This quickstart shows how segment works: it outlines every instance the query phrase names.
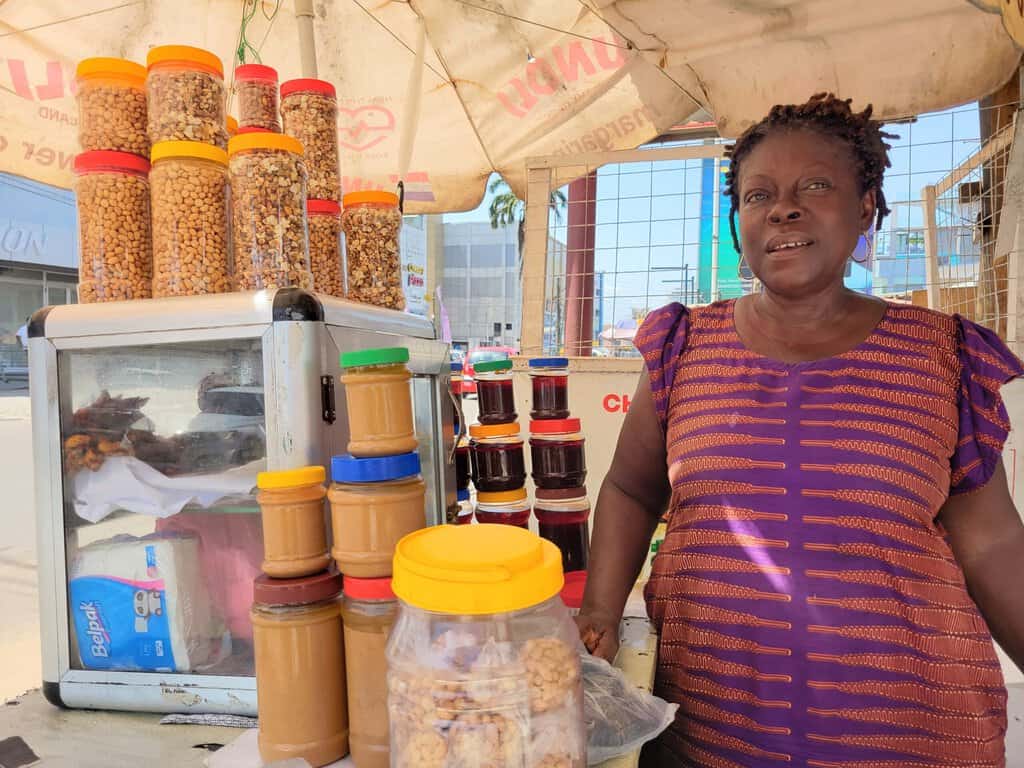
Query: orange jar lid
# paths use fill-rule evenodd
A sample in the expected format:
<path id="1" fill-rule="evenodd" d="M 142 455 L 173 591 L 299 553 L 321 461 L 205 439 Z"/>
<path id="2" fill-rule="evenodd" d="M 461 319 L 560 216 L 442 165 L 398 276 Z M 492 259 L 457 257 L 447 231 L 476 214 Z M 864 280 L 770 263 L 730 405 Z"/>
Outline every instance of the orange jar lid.
<path id="1" fill-rule="evenodd" d="M 152 146 L 150 159 L 152 164 L 168 158 L 185 158 L 206 160 L 224 166 L 228 165 L 228 156 L 226 152 L 218 147 L 203 142 L 187 141 L 175 141 L 158 142 Z"/>
<path id="2" fill-rule="evenodd" d="M 348 193 L 343 195 L 342 203 L 344 207 L 367 204 L 380 204 L 389 205 L 395 207 L 399 206 L 399 199 L 397 194 L 391 192 L 376 190 L 368 190 Z"/>
<path id="3" fill-rule="evenodd" d="M 469 426 L 469 432 L 470 436 L 476 438 L 502 437 L 518 435 L 521 431 L 518 422 L 513 422 L 506 424 L 486 425 L 476 424 Z"/>
<path id="4" fill-rule="evenodd" d="M 79 62 L 76 69 L 76 80 L 85 81 L 96 79 L 115 79 L 124 81 L 126 84 L 140 87 L 144 86 L 146 75 L 146 68 L 139 64 L 125 59 L 102 57 L 86 58 Z"/>
<path id="5" fill-rule="evenodd" d="M 230 115 L 226 116 L 226 128 L 229 136 L 233 136 L 237 133 L 239 129 L 239 125 L 237 119 Z"/>
<path id="6" fill-rule="evenodd" d="M 523 501 L 527 499 L 527 492 L 525 488 L 513 489 L 515 490 L 496 492 L 478 492 L 477 497 L 478 502 L 482 504 L 497 504 Z"/>
<path id="7" fill-rule="evenodd" d="M 228 145 L 228 155 L 233 156 L 242 152 L 265 149 L 291 152 L 300 156 L 304 155 L 304 148 L 300 141 L 287 135 L 270 132 L 241 132 L 231 138 Z"/>
<path id="8" fill-rule="evenodd" d="M 157 67 L 166 66 L 177 66 L 183 68 L 210 72 L 223 78 L 224 71 L 222 62 L 215 54 L 200 48 L 182 45 L 167 45 L 152 48 L 147 55 L 147 68 L 151 70 Z"/>

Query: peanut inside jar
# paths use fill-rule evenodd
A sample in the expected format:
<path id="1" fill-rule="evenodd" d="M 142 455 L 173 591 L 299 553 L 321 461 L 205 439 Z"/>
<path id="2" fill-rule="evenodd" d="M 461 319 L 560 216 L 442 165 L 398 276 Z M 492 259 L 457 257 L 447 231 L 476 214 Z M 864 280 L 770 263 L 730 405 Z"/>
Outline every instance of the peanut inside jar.
<path id="1" fill-rule="evenodd" d="M 255 127 L 274 132 L 281 132 L 278 104 L 278 73 L 273 68 L 259 64 L 247 64 L 236 67 L 234 88 L 237 101 L 240 127 Z"/>
<path id="2" fill-rule="evenodd" d="M 337 105 L 335 87 L 328 82 L 310 78 L 287 81 L 281 87 L 281 110 L 284 132 L 300 141 L 306 150 L 309 179 L 309 198 L 338 201 L 341 197 L 337 118 Z"/>
<path id="3" fill-rule="evenodd" d="M 150 145 L 147 133 L 146 68 L 128 60 L 109 58 L 90 58 L 80 62 L 76 70 L 77 98 L 79 116 L 78 125 L 79 142 L 83 151 L 108 150 L 127 152 L 148 157 Z"/>
<path id="4" fill-rule="evenodd" d="M 226 92 L 223 79 L 223 66 L 216 56 L 204 50 L 187 46 L 161 46 L 150 51 L 147 58 L 148 135 L 152 144 L 164 141 L 199 141 L 223 148 L 227 147 L 226 114 Z"/>
<path id="5" fill-rule="evenodd" d="M 337 202 L 311 199 L 307 202 L 311 267 L 314 279 L 314 291 L 337 297 L 344 297 L 344 283 L 340 247 L 341 221 L 341 207 Z"/>
<path id="6" fill-rule="evenodd" d="M 379 191 L 348 193 L 343 198 L 342 226 L 345 236 L 345 251 L 347 278 L 347 299 L 398 310 L 404 309 L 405 301 L 402 283 L 400 252 L 400 235 L 402 216 L 398 206 L 398 196 L 392 193 Z"/>

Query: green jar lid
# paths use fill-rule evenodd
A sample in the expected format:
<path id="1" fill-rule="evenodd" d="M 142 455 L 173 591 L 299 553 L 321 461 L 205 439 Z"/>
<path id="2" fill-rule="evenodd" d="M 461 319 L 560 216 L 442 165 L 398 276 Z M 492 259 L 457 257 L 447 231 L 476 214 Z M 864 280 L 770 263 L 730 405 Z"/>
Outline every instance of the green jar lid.
<path id="1" fill-rule="evenodd" d="M 343 353 L 340 357 L 340 365 L 344 368 L 352 368 L 369 366 L 403 364 L 409 362 L 410 358 L 408 349 L 403 347 L 391 348 L 369 349 Z"/>
<path id="2" fill-rule="evenodd" d="M 513 365 L 512 360 L 501 360 L 482 362 L 474 365 L 473 369 L 475 373 L 481 373 L 498 372 L 512 369 Z"/>

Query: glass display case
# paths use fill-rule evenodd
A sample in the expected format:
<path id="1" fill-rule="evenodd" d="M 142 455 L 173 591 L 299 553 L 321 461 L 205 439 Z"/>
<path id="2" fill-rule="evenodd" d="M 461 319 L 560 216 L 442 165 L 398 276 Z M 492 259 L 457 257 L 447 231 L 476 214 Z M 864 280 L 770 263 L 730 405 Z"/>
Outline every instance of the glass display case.
<path id="1" fill-rule="evenodd" d="M 39 553 L 44 693 L 51 702 L 62 706 L 168 712 L 217 712 L 254 715 L 256 710 L 250 610 L 253 583 L 263 557 L 259 508 L 255 500 L 256 473 L 265 470 L 328 463 L 349 441 L 344 394 L 338 381 L 340 352 L 370 347 L 409 347 L 415 423 L 426 486 L 425 524 L 438 524 L 454 499 L 453 428 L 446 345 L 435 340 L 432 324 L 420 318 L 289 289 L 276 291 L 45 308 L 33 317 L 29 331 Z"/>

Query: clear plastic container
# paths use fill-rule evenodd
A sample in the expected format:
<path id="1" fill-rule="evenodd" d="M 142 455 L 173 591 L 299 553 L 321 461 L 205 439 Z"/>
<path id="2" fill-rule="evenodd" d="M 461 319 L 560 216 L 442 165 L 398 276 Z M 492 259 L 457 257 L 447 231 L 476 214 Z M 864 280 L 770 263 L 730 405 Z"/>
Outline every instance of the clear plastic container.
<path id="1" fill-rule="evenodd" d="M 345 390 L 349 429 L 348 452 L 357 457 L 391 456 L 412 451 L 418 447 L 414 426 L 410 382 L 412 377 L 407 365 L 410 358 L 408 349 L 398 347 L 344 352 L 339 359 L 344 372 L 340 378 Z"/>
<path id="2" fill-rule="evenodd" d="M 557 547 L 527 532 L 510 526 L 476 525 L 432 527 L 403 539 L 396 552 L 393 588 L 399 599 L 399 616 L 387 648 L 392 765 L 424 768 L 451 766 L 562 766 L 580 768 L 586 766 L 586 731 L 583 714 L 578 632 L 559 596 L 563 581 Z"/>
<path id="3" fill-rule="evenodd" d="M 477 386 L 479 422 L 486 425 L 511 423 L 517 419 L 512 378 L 512 362 L 508 359 L 479 363 L 474 366 L 474 376 Z"/>
<path id="4" fill-rule="evenodd" d="M 329 764 L 347 755 L 349 744 L 343 629 L 339 598 L 342 586 L 341 576 L 336 572 L 326 572 L 301 579 L 272 579 L 264 575 L 257 578 L 254 585 L 254 603 L 250 614 L 253 626 L 259 729 L 258 741 L 261 758 L 266 763 L 297 758 L 304 759 L 315 768 Z"/>
<path id="5" fill-rule="evenodd" d="M 530 416 L 534 420 L 565 419 L 570 416 L 567 385 L 568 381 L 568 358 L 537 358 L 529 361 L 529 369 L 532 387 L 532 408 Z"/>
<path id="6" fill-rule="evenodd" d="M 133 154 L 109 151 L 93 151 L 79 154 L 74 159 L 75 187 L 79 233 L 79 299 L 81 303 L 88 303 L 149 298 L 152 290 L 152 267 L 149 171 L 150 161 Z"/>
<path id="7" fill-rule="evenodd" d="M 331 553 L 344 575 L 360 578 L 378 578 L 391 576 L 393 554 L 398 541 L 404 536 L 426 526 L 425 484 L 420 474 L 421 468 L 418 454 L 413 452 L 396 456 L 360 459 L 347 455 L 334 457 L 332 461 L 332 485 L 327 494 L 331 505 L 334 543 Z"/>
<path id="8" fill-rule="evenodd" d="M 454 522 L 459 525 L 469 524 L 473 522 L 474 512 L 473 506 L 470 500 L 470 491 L 467 489 L 457 491 L 457 500 L 458 510 L 456 518 Z"/>
<path id="9" fill-rule="evenodd" d="M 353 762 L 360 768 L 388 768 L 390 764 L 389 733 L 387 702 L 387 668 L 386 649 L 389 636 L 397 618 L 398 604 L 391 587 L 391 578 L 365 579 L 345 577 L 342 608 L 347 666 L 348 708 L 350 719 L 350 734 L 349 743 Z"/>
<path id="10" fill-rule="evenodd" d="M 472 481 L 478 492 L 498 492 L 515 490 L 523 487 L 526 480 L 524 449 L 524 442 L 519 433 L 519 423 L 498 425 L 472 425 L 469 429 L 471 437 L 470 448 Z"/>
<path id="11" fill-rule="evenodd" d="M 223 65 L 219 58 L 210 52 L 195 47 L 171 45 L 155 47 L 147 54 L 147 69 L 148 135 L 151 144 L 167 141 L 198 141 L 214 145 L 223 149 L 227 148 L 226 93 L 223 76 Z"/>
<path id="12" fill-rule="evenodd" d="M 341 254 L 341 206 L 333 201 L 309 199 L 307 203 L 311 268 L 313 275 L 315 291 L 340 298 L 345 296 Z"/>
<path id="13" fill-rule="evenodd" d="M 231 141 L 228 149 L 231 186 L 231 215 L 236 286 L 238 290 L 253 290 L 294 286 L 308 290 L 313 288 L 313 277 L 310 266 L 306 212 L 306 174 L 301 144 L 289 137 L 268 132 L 256 131 L 237 134 Z"/>
<path id="14" fill-rule="evenodd" d="M 535 493 L 534 513 L 537 519 L 539 535 L 555 544 L 562 553 L 564 571 L 569 572 L 586 570 L 589 562 L 589 519 L 591 510 L 585 487 L 552 490 L 538 488 Z"/>
<path id="15" fill-rule="evenodd" d="M 271 67 L 259 64 L 245 64 L 234 68 L 234 85 L 238 103 L 239 127 L 257 127 L 277 133 L 281 133 L 278 102 L 278 72 Z"/>
<path id="16" fill-rule="evenodd" d="M 580 420 L 575 418 L 560 420 L 548 420 L 532 421 L 530 425 L 531 439 L 532 476 L 536 487 L 548 489 L 575 488 L 582 486 L 586 480 L 585 439 L 581 432 Z"/>
<path id="17" fill-rule="evenodd" d="M 315 574 L 327 568 L 330 562 L 324 506 L 326 472 L 322 466 L 311 466 L 293 470 L 262 472 L 257 475 L 258 501 L 261 509 L 264 549 L 263 572 L 274 578 L 296 578 Z"/>
<path id="18" fill-rule="evenodd" d="M 198 142 L 171 141 L 155 144 L 152 153 L 152 168 L 149 178 L 151 188 L 153 219 L 153 296 L 158 297 L 210 294 L 229 292 L 232 288 L 230 255 L 228 245 L 228 160 L 226 152 L 214 146 Z"/>
<path id="19" fill-rule="evenodd" d="M 108 150 L 132 153 L 148 158 L 150 145 L 147 130 L 146 68 L 134 62 L 113 58 L 91 58 L 80 61 L 76 70 L 79 142 L 83 151 Z"/>
<path id="20" fill-rule="evenodd" d="M 341 201 L 340 169 L 338 141 L 336 92 L 334 86 L 323 80 L 306 78 L 287 81 L 281 85 L 281 110 L 284 132 L 300 141 L 306 149 L 308 158 L 309 194 L 311 198 L 335 201 Z"/>
<path id="21" fill-rule="evenodd" d="M 405 307 L 400 258 L 400 234 L 402 219 L 397 195 L 389 192 L 367 191 L 346 194 L 343 199 L 342 227 L 345 235 L 345 250 L 347 281 L 347 299 L 401 311 Z"/>
<path id="22" fill-rule="evenodd" d="M 509 525 L 528 529 L 531 509 L 525 488 L 496 493 L 478 492 L 477 497 L 477 503 L 475 516 L 477 523 Z"/>

